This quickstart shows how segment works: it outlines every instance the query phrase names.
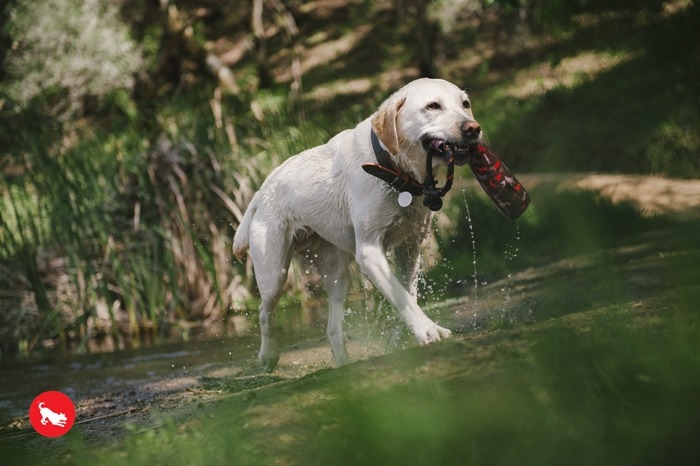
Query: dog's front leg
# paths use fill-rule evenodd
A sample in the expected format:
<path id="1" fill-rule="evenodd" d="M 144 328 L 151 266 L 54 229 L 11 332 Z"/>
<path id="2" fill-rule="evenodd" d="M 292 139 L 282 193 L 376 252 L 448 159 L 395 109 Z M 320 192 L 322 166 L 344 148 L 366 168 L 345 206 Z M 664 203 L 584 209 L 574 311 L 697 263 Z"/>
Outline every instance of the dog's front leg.
<path id="1" fill-rule="evenodd" d="M 363 272 L 398 312 L 405 324 L 409 327 L 419 343 L 425 345 L 451 336 L 451 331 L 441 327 L 428 318 L 418 305 L 415 298 L 404 288 L 391 270 L 384 248 L 379 240 L 372 241 L 357 241 L 356 260 Z"/>

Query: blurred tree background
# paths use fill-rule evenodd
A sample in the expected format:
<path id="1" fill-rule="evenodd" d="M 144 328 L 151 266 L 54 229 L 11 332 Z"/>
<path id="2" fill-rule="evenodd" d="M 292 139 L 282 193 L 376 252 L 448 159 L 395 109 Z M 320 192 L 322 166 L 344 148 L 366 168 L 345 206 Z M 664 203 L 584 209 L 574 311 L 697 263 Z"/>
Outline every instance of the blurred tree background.
<path id="1" fill-rule="evenodd" d="M 393 90 L 419 76 L 440 76 L 469 88 L 475 100 L 475 112 L 495 146 L 515 172 L 595 171 L 689 177 L 700 176 L 700 107 L 700 45 L 694 38 L 700 26 L 700 8 L 694 0 L 315 0 L 7 0 L 0 5 L 0 358 L 28 354 L 35 349 L 59 344 L 85 350 L 96 338 L 118 348 L 152 335 L 167 335 L 186 323 L 201 325 L 222 321 L 249 308 L 250 294 L 244 266 L 231 261 L 230 241 L 246 204 L 266 174 L 284 159 L 364 119 Z"/>

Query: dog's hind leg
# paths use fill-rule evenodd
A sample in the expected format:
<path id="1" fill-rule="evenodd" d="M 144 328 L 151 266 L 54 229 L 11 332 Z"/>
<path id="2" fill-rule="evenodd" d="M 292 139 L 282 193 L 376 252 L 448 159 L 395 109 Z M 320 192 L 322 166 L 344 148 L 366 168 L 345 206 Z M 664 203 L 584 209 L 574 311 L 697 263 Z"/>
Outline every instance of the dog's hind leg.
<path id="1" fill-rule="evenodd" d="M 349 256 L 333 245 L 329 243 L 324 242 L 317 251 L 320 259 L 316 267 L 321 276 L 328 297 L 329 311 L 327 330 L 327 334 L 336 365 L 341 366 L 349 363 L 349 357 L 346 348 L 343 327 L 344 320 L 345 302 L 347 297 L 349 278 Z"/>
<path id="2" fill-rule="evenodd" d="M 406 243 L 396 248 L 394 255 L 394 259 L 397 269 L 397 274 L 399 279 L 411 296 L 417 297 L 418 276 L 421 269 L 420 264 L 420 245 L 413 243 Z"/>
<path id="3" fill-rule="evenodd" d="M 253 261 L 254 272 L 261 299 L 259 311 L 261 346 L 258 356 L 259 361 L 269 372 L 276 368 L 279 358 L 279 349 L 273 331 L 273 324 L 274 310 L 283 292 L 284 285 L 286 281 L 291 257 L 291 249 L 292 238 L 281 225 L 254 220 L 251 229 L 250 245 L 249 254 Z"/>

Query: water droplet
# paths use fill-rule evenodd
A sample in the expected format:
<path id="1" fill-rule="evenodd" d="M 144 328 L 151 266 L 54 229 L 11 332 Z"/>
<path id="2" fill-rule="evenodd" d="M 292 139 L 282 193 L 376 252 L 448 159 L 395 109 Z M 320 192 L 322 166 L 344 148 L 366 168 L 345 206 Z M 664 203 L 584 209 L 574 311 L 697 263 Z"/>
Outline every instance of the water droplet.
<path id="1" fill-rule="evenodd" d="M 466 192 L 463 188 L 462 191 L 466 212 L 466 218 L 468 222 L 471 240 L 473 264 L 474 301 L 473 306 L 476 307 L 478 306 L 478 287 L 477 268 L 476 261 L 477 263 L 476 250 L 476 241 L 473 223 L 472 220 L 466 195 Z"/>

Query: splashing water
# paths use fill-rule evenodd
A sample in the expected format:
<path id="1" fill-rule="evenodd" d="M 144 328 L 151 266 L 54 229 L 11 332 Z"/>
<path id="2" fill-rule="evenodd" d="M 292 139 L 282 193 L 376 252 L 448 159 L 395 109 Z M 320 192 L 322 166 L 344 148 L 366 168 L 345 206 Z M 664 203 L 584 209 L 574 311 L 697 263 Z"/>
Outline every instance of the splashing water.
<path id="1" fill-rule="evenodd" d="M 403 328 L 400 324 L 398 317 L 390 304 L 376 289 L 367 278 L 362 278 L 360 286 L 357 292 L 357 298 L 356 305 L 345 310 L 345 328 L 351 338 L 357 341 L 362 341 L 364 345 L 381 347 L 383 352 L 392 351 L 401 347 L 400 339 Z"/>
<path id="2" fill-rule="evenodd" d="M 513 272 L 508 272 L 504 285 L 501 289 L 503 296 L 503 300 L 501 310 L 501 316 L 504 321 L 508 319 L 508 314 L 511 315 L 510 319 L 512 323 L 514 314 L 513 310 L 509 309 L 511 296 L 511 292 L 514 286 Z M 510 271 L 513 267 L 513 263 L 518 256 L 519 252 L 520 236 L 519 226 L 517 222 L 515 224 L 515 237 L 514 241 L 506 244 L 504 254 L 504 258 Z"/>
<path id="3" fill-rule="evenodd" d="M 469 231 L 471 242 L 472 253 L 473 273 L 473 281 L 474 297 L 473 306 L 475 310 L 478 305 L 478 285 L 477 264 L 476 245 L 475 234 L 474 230 L 471 216 L 468 203 L 465 189 L 462 189 L 462 193 L 466 210 L 466 218 L 468 222 L 469 227 Z"/>

